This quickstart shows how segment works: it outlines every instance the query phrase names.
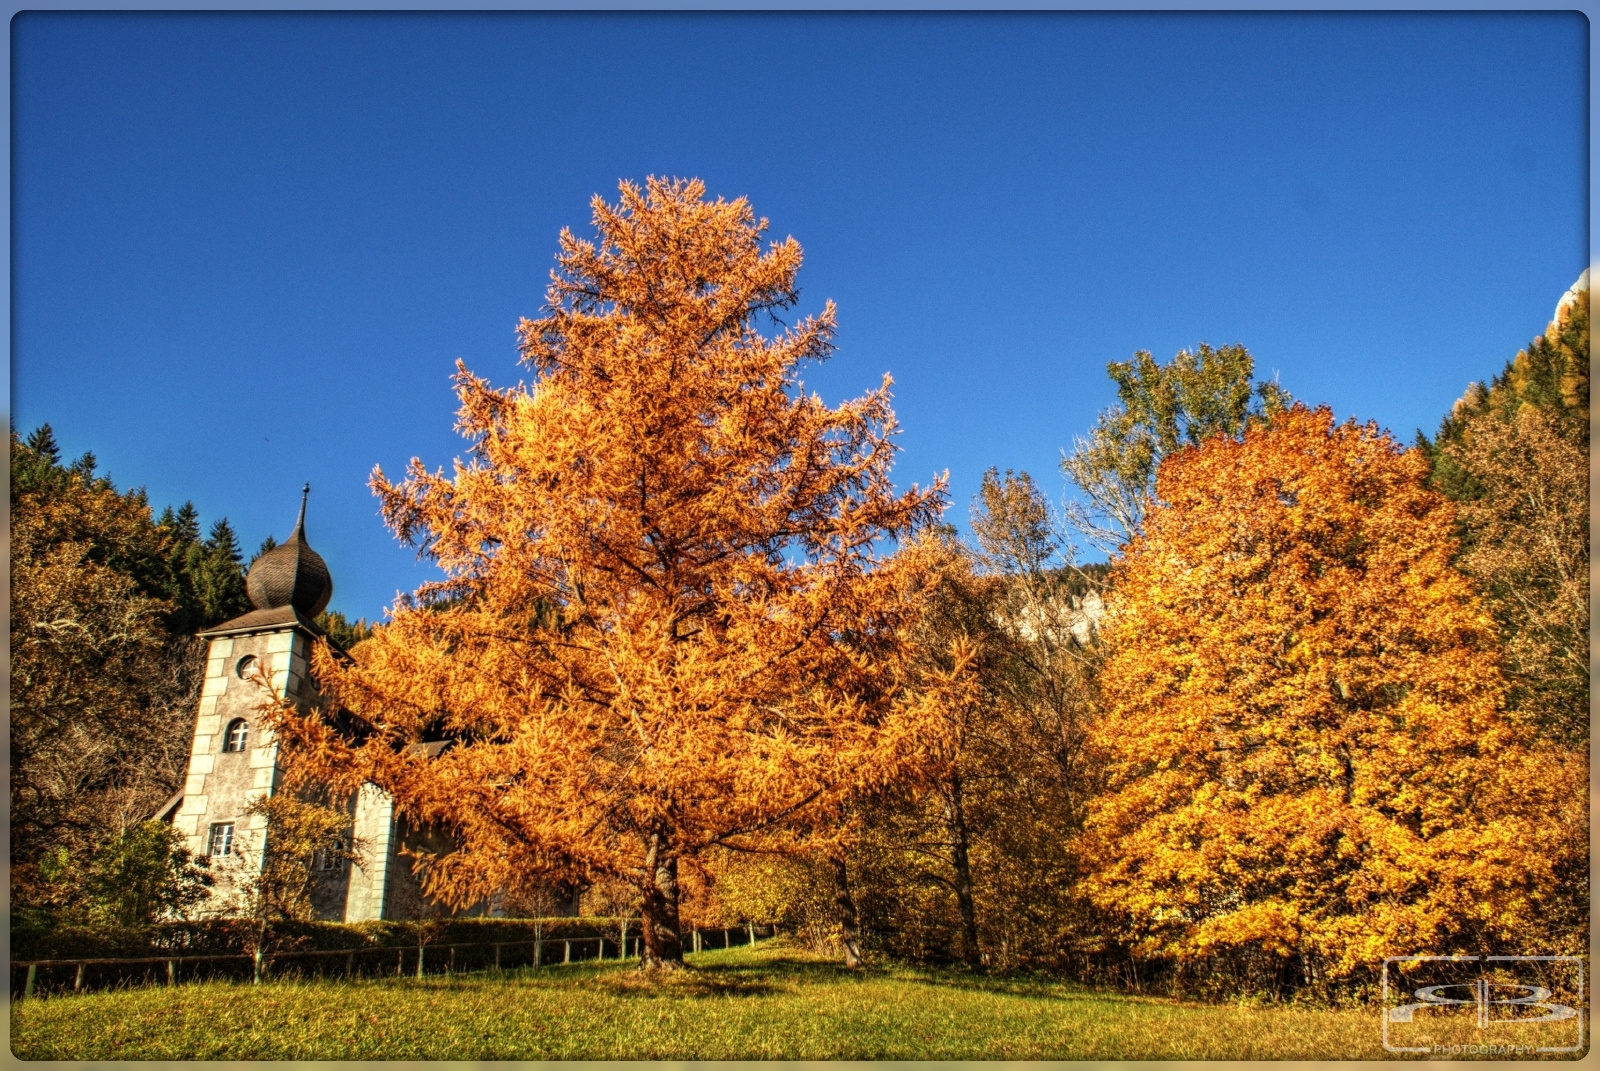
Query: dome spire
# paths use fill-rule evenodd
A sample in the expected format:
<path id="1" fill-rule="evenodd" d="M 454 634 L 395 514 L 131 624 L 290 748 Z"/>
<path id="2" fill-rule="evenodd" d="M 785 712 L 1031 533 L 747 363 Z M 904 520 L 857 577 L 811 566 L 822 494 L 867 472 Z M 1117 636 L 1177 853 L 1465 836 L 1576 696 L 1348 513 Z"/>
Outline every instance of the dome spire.
<path id="1" fill-rule="evenodd" d="M 302 501 L 294 530 L 288 541 L 260 556 L 252 565 L 246 579 L 247 592 L 253 604 L 261 610 L 291 607 L 308 617 L 314 617 L 325 609 L 332 595 L 333 585 L 326 563 L 305 541 L 304 522 L 310 486 L 307 482 L 302 489 Z"/>

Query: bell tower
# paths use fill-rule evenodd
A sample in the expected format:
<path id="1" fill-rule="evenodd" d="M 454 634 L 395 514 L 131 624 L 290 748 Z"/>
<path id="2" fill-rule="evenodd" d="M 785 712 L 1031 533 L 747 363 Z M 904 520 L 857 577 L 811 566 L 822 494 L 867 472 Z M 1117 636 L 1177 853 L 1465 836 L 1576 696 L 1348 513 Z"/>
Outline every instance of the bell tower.
<path id="1" fill-rule="evenodd" d="M 271 697 L 261 680 L 270 681 L 274 693 L 303 708 L 316 700 L 316 687 L 309 675 L 310 646 L 324 635 L 313 619 L 327 607 L 334 587 L 327 565 L 305 540 L 305 516 L 310 484 L 304 487 L 298 519 L 290 539 L 259 557 L 251 567 L 245 584 L 254 610 L 199 634 L 210 643 L 182 802 L 171 820 L 194 854 L 208 857 L 214 867 L 230 860 L 234 866 L 260 866 L 260 850 L 265 842 L 265 817 L 245 814 L 251 802 L 274 795 L 279 783 L 278 745 L 263 722 L 261 708 Z M 343 914 L 343 888 L 326 890 L 334 918 Z M 225 868 L 216 892 L 226 898 Z"/>

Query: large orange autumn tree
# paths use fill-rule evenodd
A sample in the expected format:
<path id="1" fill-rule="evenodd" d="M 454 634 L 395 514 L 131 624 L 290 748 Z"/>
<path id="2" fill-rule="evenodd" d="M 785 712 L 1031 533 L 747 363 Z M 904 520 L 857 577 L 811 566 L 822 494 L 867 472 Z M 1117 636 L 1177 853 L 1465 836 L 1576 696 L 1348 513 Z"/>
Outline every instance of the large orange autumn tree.
<path id="1" fill-rule="evenodd" d="M 1139 956 L 1176 961 L 1243 960 L 1305 977 L 1347 975 L 1398 953 L 1551 952 L 1583 936 L 1545 932 L 1543 915 L 1561 899 L 1557 867 L 1582 846 L 1582 764 L 1530 752 L 1531 729 L 1507 715 L 1494 622 L 1451 560 L 1456 548 L 1453 506 L 1426 487 L 1427 461 L 1370 426 L 1336 425 L 1329 411 L 1296 406 L 1233 438 L 1220 435 L 1164 461 L 1144 530 L 1115 568 L 1113 611 L 1104 631 L 1111 654 L 1101 679 L 1107 710 L 1093 737 L 1108 772 L 1108 789 L 1091 807 L 1087 835 L 1100 864 L 1089 889 Z"/>
<path id="2" fill-rule="evenodd" d="M 831 354 L 835 308 L 762 334 L 770 314 L 794 305 L 802 250 L 792 238 L 763 246 L 764 227 L 744 200 L 707 202 L 701 182 L 650 180 L 644 190 L 623 183 L 619 205 L 593 200 L 595 243 L 563 232 L 544 317 L 520 324 L 522 358 L 536 375 L 531 385 L 499 390 L 458 368 L 459 428 L 472 447 L 450 476 L 413 462 L 402 483 L 373 475 L 387 523 L 441 566 L 447 578 L 425 586 L 342 667 L 323 653 L 316 666 L 328 697 L 351 714 L 355 738 L 312 718 L 279 714 L 292 762 L 349 790 L 365 779 L 389 791 L 403 817 L 449 829 L 459 846 L 429 865 L 427 891 L 459 906 L 554 875 L 621 876 L 640 891 L 646 964 L 679 965 L 678 864 L 714 846 L 772 850 L 830 818 L 843 801 L 915 761 L 937 720 L 909 689 L 898 667 L 921 596 L 923 554 L 914 534 L 942 509 L 942 485 L 896 493 L 889 479 L 896 425 L 884 385 L 834 409 L 800 388 L 799 367 Z M 409 745 L 450 740 L 443 750 Z"/>

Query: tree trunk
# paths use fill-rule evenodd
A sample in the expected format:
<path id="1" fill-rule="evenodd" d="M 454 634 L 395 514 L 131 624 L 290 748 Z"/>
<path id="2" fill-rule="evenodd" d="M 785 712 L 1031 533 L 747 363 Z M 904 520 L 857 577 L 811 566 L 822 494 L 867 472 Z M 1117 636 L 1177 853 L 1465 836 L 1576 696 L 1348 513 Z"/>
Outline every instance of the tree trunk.
<path id="1" fill-rule="evenodd" d="M 842 851 L 829 856 L 834 873 L 836 902 L 846 966 L 850 968 L 858 967 L 862 962 L 857 925 L 857 911 L 849 888 L 847 868 Z"/>
<path id="2" fill-rule="evenodd" d="M 650 839 L 645 868 L 647 884 L 644 890 L 642 918 L 643 966 L 647 969 L 681 969 L 684 965 L 682 944 L 679 927 L 679 890 L 677 878 L 677 860 L 662 833 L 652 833 Z"/>
<path id="3" fill-rule="evenodd" d="M 963 784 L 959 773 L 952 773 L 946 804 L 946 824 L 951 847 L 951 860 L 955 878 L 954 885 L 964 932 L 963 960 L 967 966 L 975 968 L 981 966 L 981 962 L 969 857 L 969 836 L 964 814 L 963 795 Z"/>

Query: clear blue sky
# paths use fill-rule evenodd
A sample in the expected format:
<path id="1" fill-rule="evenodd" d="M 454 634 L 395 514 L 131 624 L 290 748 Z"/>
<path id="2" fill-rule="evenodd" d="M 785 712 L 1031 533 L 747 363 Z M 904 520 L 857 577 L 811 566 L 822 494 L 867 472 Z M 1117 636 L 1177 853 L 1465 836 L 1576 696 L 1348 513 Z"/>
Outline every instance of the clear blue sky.
<path id="1" fill-rule="evenodd" d="M 1144 348 L 1164 360 L 1184 345 L 1241 342 L 1299 398 L 1387 426 L 1404 439 L 1435 426 L 1469 380 L 1490 376 L 1539 330 L 1587 262 L 1588 25 L 1580 15 L 216 15 L 22 14 L 13 24 L 13 422 L 22 432 L 48 420 L 69 456 L 91 449 L 120 486 L 145 485 L 155 506 L 193 499 L 206 525 L 226 514 L 247 546 L 289 534 L 302 481 L 314 484 L 307 532 L 335 574 L 334 609 L 370 618 L 428 574 L 382 527 L 364 482 L 374 463 L 395 474 L 413 454 L 441 466 L 460 452 L 448 379 L 455 358 L 502 385 L 527 377 L 515 361 L 515 322 L 538 314 L 560 227 L 588 231 L 588 198 L 650 174 L 703 177 L 713 195 L 741 196 L 805 248 L 802 312 L 838 302 L 840 355 L 806 376 L 832 402 L 857 394 L 891 371 L 904 433 L 896 477 L 904 484 L 949 469 L 957 523 L 987 466 L 1022 468 L 1059 494 L 1058 456 L 1114 398 L 1103 367 Z"/>

